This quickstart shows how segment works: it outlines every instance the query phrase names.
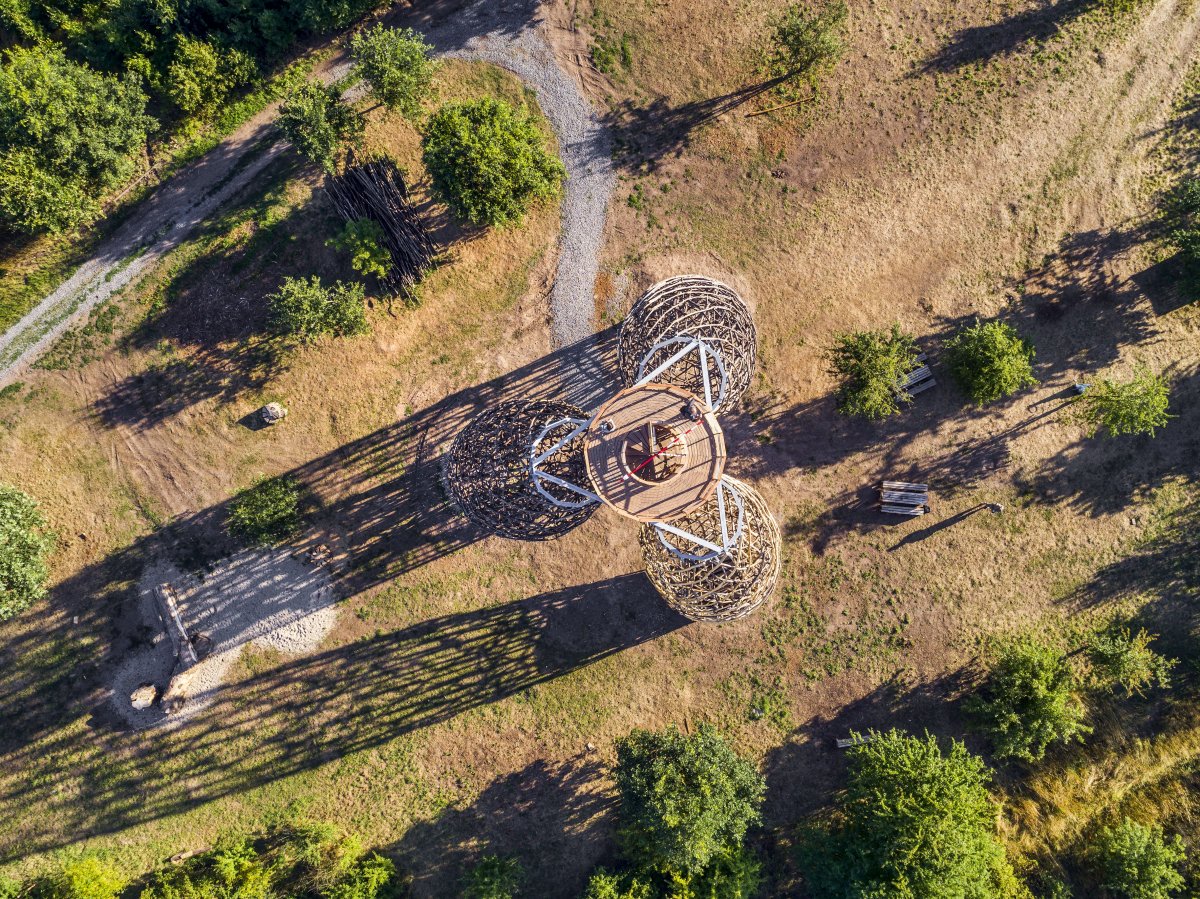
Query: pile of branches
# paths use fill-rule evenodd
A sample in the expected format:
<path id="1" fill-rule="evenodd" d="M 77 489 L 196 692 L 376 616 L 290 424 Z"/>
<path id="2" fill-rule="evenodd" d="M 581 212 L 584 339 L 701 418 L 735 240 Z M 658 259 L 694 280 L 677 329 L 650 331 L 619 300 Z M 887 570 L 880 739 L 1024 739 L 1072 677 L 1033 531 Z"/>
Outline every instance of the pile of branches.
<path id="1" fill-rule="evenodd" d="M 341 174 L 328 177 L 326 185 L 328 192 L 340 214 L 348 221 L 370 219 L 382 228 L 391 257 L 391 264 L 386 275 L 379 280 L 389 294 L 410 296 L 412 289 L 432 264 L 435 248 L 424 222 L 414 206 L 409 202 L 407 188 L 394 163 L 388 159 L 376 159 L 356 164 L 352 160 Z"/>

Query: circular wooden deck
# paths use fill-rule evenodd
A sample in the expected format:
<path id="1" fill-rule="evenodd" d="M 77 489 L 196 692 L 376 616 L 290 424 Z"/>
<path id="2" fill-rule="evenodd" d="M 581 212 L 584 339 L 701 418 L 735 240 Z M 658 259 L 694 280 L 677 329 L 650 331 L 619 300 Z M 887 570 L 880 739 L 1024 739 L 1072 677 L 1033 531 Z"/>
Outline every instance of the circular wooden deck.
<path id="1" fill-rule="evenodd" d="M 647 384 L 623 389 L 598 411 L 586 436 L 584 455 L 589 476 L 597 495 L 617 512 L 643 522 L 668 521 L 681 516 L 708 498 L 723 473 L 726 455 L 722 431 L 714 415 L 688 391 L 666 384 Z M 694 421 L 689 414 L 690 402 L 703 413 Z"/>

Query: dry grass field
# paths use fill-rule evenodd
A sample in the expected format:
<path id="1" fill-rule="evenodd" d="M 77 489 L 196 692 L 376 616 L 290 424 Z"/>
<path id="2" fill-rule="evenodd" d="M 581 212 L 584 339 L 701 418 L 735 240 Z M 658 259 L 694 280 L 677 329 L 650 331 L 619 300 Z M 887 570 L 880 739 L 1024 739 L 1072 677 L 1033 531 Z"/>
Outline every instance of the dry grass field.
<path id="1" fill-rule="evenodd" d="M 1200 11 L 1189 0 L 1151 0 L 1120 16 L 1081 2 L 852 2 L 848 51 L 809 104 L 748 117 L 783 100 L 752 89 L 771 3 L 673 0 L 551 0 L 545 23 L 561 58 L 613 124 L 621 168 L 596 295 L 600 355 L 611 351 L 617 321 L 645 286 L 674 273 L 697 272 L 726 280 L 752 305 L 760 335 L 760 372 L 742 408 L 725 418 L 732 473 L 759 488 L 784 527 L 782 587 L 758 614 L 729 625 L 690 624 L 665 608 L 641 573 L 634 527 L 602 511 L 565 538 L 539 545 L 481 537 L 448 504 L 436 457 L 471 416 L 502 397 L 565 396 L 592 406 L 608 385 L 580 368 L 583 348 L 552 348 L 546 306 L 559 227 L 552 203 L 506 230 L 461 230 L 429 195 L 412 126 L 374 110 L 367 140 L 406 166 L 448 252 L 411 307 L 373 302 L 371 334 L 282 352 L 262 335 L 266 296 L 286 274 L 353 275 L 326 242 L 338 225 L 315 172 L 288 155 L 232 210 L 67 338 L 18 387 L 0 392 L 0 477 L 39 498 L 60 537 L 50 600 L 0 628 L 0 871 L 28 875 L 67 853 L 95 849 L 132 873 L 224 833 L 295 815 L 336 822 L 393 855 L 413 875 L 415 896 L 453 896 L 462 869 L 486 850 L 519 856 L 536 897 L 578 896 L 590 868 L 611 854 L 613 742 L 634 727 L 712 723 L 762 766 L 770 788 L 759 846 L 768 862 L 768 895 L 798 895 L 788 842 L 795 824 L 827 803 L 845 774 L 834 738 L 890 725 L 969 739 L 960 699 L 977 677 L 977 659 L 1000 637 L 1032 630 L 1065 643 L 1116 613 L 1137 615 L 1183 663 L 1173 697 L 1097 704 L 1095 739 L 1036 768 L 1002 768 L 1003 831 L 1018 862 L 1067 855 L 1101 816 L 1157 805 L 1196 847 L 1200 723 L 1182 700 L 1195 692 L 1200 416 L 1200 305 L 1158 230 L 1157 197 L 1200 160 L 1196 107 Z M 298 547 L 331 546 L 340 621 L 315 654 L 298 658 L 247 648 L 229 684 L 203 713 L 169 730 L 126 731 L 104 705 L 107 673 L 148 635 L 136 626 L 134 587 L 145 565 L 163 557 L 200 572 L 230 550 L 221 522 L 229 497 L 261 476 L 289 472 L 310 490 L 313 507 Z M 840 417 L 823 354 L 836 333 L 895 322 L 916 334 L 940 381 L 893 421 L 871 425 Z M 999 315 L 1035 342 L 1038 386 L 979 409 L 936 366 L 941 345 L 962 324 Z M 1066 415 L 1073 381 L 1127 374 L 1142 363 L 1171 377 L 1173 421 L 1155 438 L 1090 439 Z M 482 64 L 447 62 L 439 75 L 442 97 L 493 95 L 535 105 L 514 77 Z M 930 482 L 935 514 L 895 525 L 870 508 L 870 485 L 885 477 Z M 255 432 L 240 422 L 272 399 L 291 410 L 281 425 Z M 588 54 L 624 41 L 628 53 L 599 73 Z"/>

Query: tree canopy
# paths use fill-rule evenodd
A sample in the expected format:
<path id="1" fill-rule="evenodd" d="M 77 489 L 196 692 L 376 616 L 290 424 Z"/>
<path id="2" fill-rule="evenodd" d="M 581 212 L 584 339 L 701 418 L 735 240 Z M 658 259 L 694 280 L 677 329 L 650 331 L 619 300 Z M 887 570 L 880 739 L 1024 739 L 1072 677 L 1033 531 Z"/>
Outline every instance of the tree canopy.
<path id="1" fill-rule="evenodd" d="M 1010 395 L 1023 388 L 1037 383 L 1032 370 L 1034 347 L 1006 323 L 996 321 L 978 322 L 961 330 L 945 345 L 945 356 L 948 367 L 957 382 L 973 401 L 981 405 Z"/>
<path id="2" fill-rule="evenodd" d="M 327 172 L 332 172 L 336 166 L 340 151 L 344 145 L 358 143 L 366 126 L 362 116 L 350 106 L 342 102 L 339 91 L 335 86 L 309 82 L 293 94 L 281 105 L 278 121 L 279 126 L 287 138 L 301 155 L 318 164 Z"/>
<path id="3" fill-rule="evenodd" d="M 1142 627 L 1134 634 L 1128 626 L 1115 625 L 1093 635 L 1087 645 L 1088 655 L 1101 686 L 1111 690 L 1119 686 L 1128 693 L 1141 695 L 1146 688 L 1155 684 L 1162 688 L 1170 687 L 1170 672 L 1177 662 L 1161 655 L 1149 647 L 1154 638 Z"/>
<path id="4" fill-rule="evenodd" d="M 1178 869 L 1185 859 L 1185 850 L 1181 839 L 1177 836 L 1170 840 L 1165 838 L 1162 828 L 1157 825 L 1142 825 L 1126 817 L 1119 825 L 1101 829 L 1092 855 L 1103 887 L 1112 895 L 1121 899 L 1166 899 L 1185 886 L 1185 881 Z"/>
<path id="5" fill-rule="evenodd" d="M 1169 398 L 1169 386 L 1166 379 L 1143 367 L 1138 369 L 1130 380 L 1125 382 L 1103 379 L 1091 385 L 1077 401 L 1076 414 L 1092 435 L 1102 430 L 1112 437 L 1126 435 L 1147 434 L 1153 437 L 1157 428 L 1165 426 L 1172 417 L 1168 412 Z"/>
<path id="6" fill-rule="evenodd" d="M 849 12 L 844 0 L 830 0 L 825 3 L 815 6 L 797 2 L 791 3 L 769 21 L 771 41 L 765 62 L 766 73 L 774 78 L 786 80 L 800 78 L 811 82 L 822 71 L 833 65 L 845 52 L 845 23 Z"/>
<path id="7" fill-rule="evenodd" d="M 128 177 L 135 167 L 134 154 L 142 147 L 155 122 L 144 113 L 147 99 L 136 76 L 118 78 L 98 73 L 86 65 L 70 62 L 58 48 L 16 48 L 6 51 L 0 70 L 0 144 L 6 148 L 0 163 L 0 212 L 13 227 L 26 232 L 66 230 L 89 222 L 99 214 L 102 195 Z"/>
<path id="8" fill-rule="evenodd" d="M 434 63 L 430 55 L 433 48 L 411 29 L 395 29 L 377 25 L 356 35 L 351 42 L 351 53 L 361 73 L 366 80 L 374 97 L 389 108 L 411 118 L 419 114 L 421 101 L 429 94 L 434 70 Z"/>
<path id="9" fill-rule="evenodd" d="M 566 173 L 562 163 L 545 149 L 545 138 L 531 117 L 500 100 L 487 98 L 476 101 L 446 104 L 430 117 L 424 133 L 424 160 L 436 188 L 457 216 L 477 224 L 498 225 L 521 220 L 535 199 L 553 197 Z"/>
<path id="10" fill-rule="evenodd" d="M 252 486 L 239 492 L 230 503 L 227 522 L 230 533 L 247 544 L 265 545 L 285 539 L 298 531 L 301 524 L 300 508 L 301 496 L 301 486 L 288 476 L 262 479 Z"/>
<path id="11" fill-rule="evenodd" d="M 205 40 L 190 38 L 184 35 L 178 38 L 175 52 L 166 72 L 166 88 L 172 102 L 184 115 L 197 115 L 209 112 L 219 104 L 236 88 L 250 81 L 258 73 L 254 59 L 237 49 L 218 46 Z"/>
<path id="12" fill-rule="evenodd" d="M 997 758 L 1015 757 L 1028 761 L 1040 761 L 1051 744 L 1082 740 L 1092 729 L 1085 724 L 1086 710 L 1075 694 L 1076 677 L 1067 658 L 1057 650 L 1030 639 L 1021 639 L 1004 647 L 990 670 L 982 694 L 974 698 L 970 706 L 982 730 L 992 741 Z"/>
<path id="13" fill-rule="evenodd" d="M 898 382 L 916 366 L 918 355 L 914 338 L 900 329 L 899 325 L 893 325 L 890 331 L 861 331 L 838 336 L 828 354 L 830 372 L 844 379 L 839 394 L 839 410 L 845 414 L 876 420 L 898 413 L 911 398 L 898 389 Z"/>
<path id="14" fill-rule="evenodd" d="M 655 732 L 637 729 L 618 743 L 615 779 L 620 799 L 620 839 L 626 857 L 647 869 L 691 875 L 705 868 L 726 849 L 740 846 L 749 826 L 757 822 L 765 784 L 752 765 L 739 757 L 713 729 L 703 725 L 695 735 L 685 735 L 673 728 Z"/>
<path id="15" fill-rule="evenodd" d="M 11 618 L 45 596 L 49 571 L 47 561 L 56 541 L 43 515 L 33 499 L 17 488 L 0 483 L 0 620 Z"/>
<path id="16" fill-rule="evenodd" d="M 362 285 L 357 283 L 346 284 L 340 281 L 331 286 L 324 286 L 315 274 L 308 279 L 289 277 L 285 278 L 276 292 L 269 297 L 273 325 L 279 334 L 308 343 L 323 335 L 350 336 L 367 333 L 369 329 L 364 306 L 364 290 Z"/>
<path id="17" fill-rule="evenodd" d="M 987 790 L 990 774 L 982 761 L 958 741 L 951 741 L 949 753 L 943 753 L 934 737 L 917 738 L 894 729 L 884 733 L 871 733 L 871 739 L 850 749 L 850 771 L 848 789 L 838 801 L 834 819 L 813 831 L 803 853 L 804 877 L 813 894 L 821 899 L 964 899 L 1006 899 L 1024 896 L 996 834 L 997 809 Z"/>

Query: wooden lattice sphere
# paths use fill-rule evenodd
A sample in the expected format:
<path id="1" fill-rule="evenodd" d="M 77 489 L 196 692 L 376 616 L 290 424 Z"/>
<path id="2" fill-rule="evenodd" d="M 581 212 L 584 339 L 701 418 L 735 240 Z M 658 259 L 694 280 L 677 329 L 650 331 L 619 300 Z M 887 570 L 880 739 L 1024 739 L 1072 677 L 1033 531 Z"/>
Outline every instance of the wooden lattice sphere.
<path id="1" fill-rule="evenodd" d="M 781 565 L 781 536 L 778 526 L 761 496 L 747 485 L 726 475 L 724 484 L 738 493 L 742 503 L 742 534 L 732 550 L 709 561 L 697 562 L 683 560 L 666 547 L 659 532 L 651 525 L 643 526 L 639 536 L 647 574 L 655 588 L 672 608 L 692 620 L 715 622 L 736 620 L 750 614 L 770 596 L 777 584 Z M 721 541 L 721 519 L 715 497 L 703 505 L 670 524 L 713 542 Z"/>
<path id="2" fill-rule="evenodd" d="M 444 460 L 444 481 L 457 506 L 476 526 L 504 537 L 525 540 L 542 540 L 559 536 L 581 524 L 596 510 L 597 504 L 575 505 L 576 496 L 543 480 L 542 488 L 568 505 L 556 505 L 536 488 L 531 473 L 531 449 L 548 425 L 567 419 L 585 419 L 584 411 L 575 406 L 555 401 L 504 402 L 481 413 L 457 435 Z M 572 440 L 539 465 L 542 471 L 574 484 L 587 484 L 582 440 Z M 544 435 L 540 445 L 549 447 L 570 432 L 572 425 L 562 424 Z"/>
<path id="3" fill-rule="evenodd" d="M 709 365 L 707 375 L 715 412 L 725 411 L 733 407 L 750 385 L 756 361 L 756 331 L 750 311 L 736 292 L 721 282 L 704 276 L 685 275 L 670 278 L 653 285 L 634 304 L 621 326 L 618 347 L 618 365 L 624 384 L 631 385 L 669 359 L 682 347 L 682 342 L 671 342 L 674 337 L 693 337 L 701 340 L 720 355 L 725 372 L 724 395 L 719 399 L 721 373 L 717 366 Z M 675 384 L 701 398 L 705 396 L 704 377 L 698 353 L 690 353 L 654 379 L 659 382 Z"/>

